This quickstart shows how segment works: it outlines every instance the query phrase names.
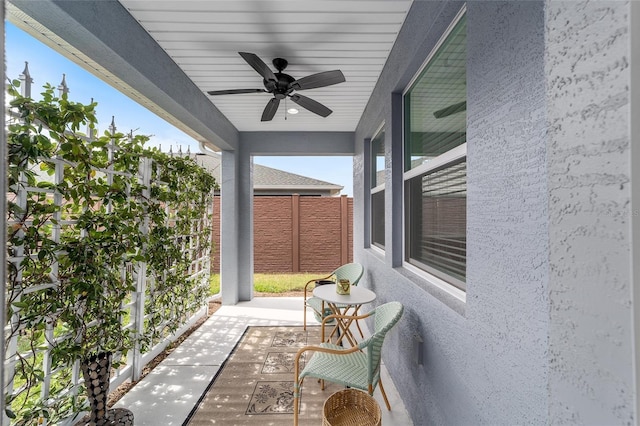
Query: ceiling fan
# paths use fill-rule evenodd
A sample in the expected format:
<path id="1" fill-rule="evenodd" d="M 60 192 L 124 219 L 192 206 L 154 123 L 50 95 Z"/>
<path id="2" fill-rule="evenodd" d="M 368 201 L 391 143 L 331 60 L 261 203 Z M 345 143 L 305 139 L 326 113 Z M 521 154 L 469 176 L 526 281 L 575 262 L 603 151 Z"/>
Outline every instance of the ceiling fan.
<path id="1" fill-rule="evenodd" d="M 332 113 L 331 109 L 312 99 L 296 93 L 293 91 L 305 90 L 324 87 L 345 82 L 344 74 L 339 70 L 321 72 L 297 79 L 282 72 L 289 65 L 287 60 L 280 58 L 275 58 L 272 62 L 277 71 L 275 74 L 257 55 L 251 53 L 239 52 L 240 56 L 255 70 L 263 77 L 264 89 L 236 89 L 212 91 L 206 92 L 210 95 L 242 94 L 247 93 L 258 93 L 263 92 L 275 95 L 267 104 L 262 114 L 261 121 L 269 121 L 273 119 L 278 108 L 280 101 L 288 97 L 294 102 L 304 108 L 325 118 Z"/>

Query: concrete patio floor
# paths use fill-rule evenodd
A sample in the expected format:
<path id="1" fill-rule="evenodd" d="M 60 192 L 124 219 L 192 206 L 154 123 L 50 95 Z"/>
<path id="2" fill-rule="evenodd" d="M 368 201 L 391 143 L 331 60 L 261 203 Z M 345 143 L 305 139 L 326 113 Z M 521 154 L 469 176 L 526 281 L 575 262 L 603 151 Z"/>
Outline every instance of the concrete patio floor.
<path id="1" fill-rule="evenodd" d="M 289 325 L 302 325 L 302 297 L 257 297 L 250 301 L 231 306 L 223 306 L 194 332 L 160 364 L 119 400 L 115 407 L 127 408 L 134 412 L 136 426 L 157 425 L 167 426 L 182 425 L 197 402 L 248 326 Z M 378 388 L 374 394 L 382 409 L 382 424 L 389 426 L 409 426 L 413 424 L 408 415 L 392 381 L 383 365 L 382 372 L 383 383 L 393 411 L 387 411 Z M 312 384 L 306 383 L 303 388 Z"/>

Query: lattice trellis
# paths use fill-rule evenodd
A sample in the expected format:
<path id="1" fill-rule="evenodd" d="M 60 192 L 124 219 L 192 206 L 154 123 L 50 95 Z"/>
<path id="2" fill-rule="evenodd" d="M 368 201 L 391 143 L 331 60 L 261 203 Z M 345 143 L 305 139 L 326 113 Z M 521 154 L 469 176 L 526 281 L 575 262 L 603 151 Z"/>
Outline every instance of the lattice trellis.
<path id="1" fill-rule="evenodd" d="M 51 302 L 46 293 L 58 290 L 61 285 L 60 257 L 66 254 L 46 249 L 58 246 L 67 235 L 84 231 L 78 231 L 78 212 L 72 209 L 65 194 L 65 173 L 71 173 L 79 165 L 59 156 L 35 157 L 19 175 L 17 183 L 6 194 L 11 207 L 6 221 L 9 229 L 8 254 L 7 310 L 11 315 L 5 324 L 5 343 L 4 390 L 12 407 L 27 407 L 31 413 L 43 412 L 24 424 L 47 424 L 49 415 L 59 424 L 70 424 L 83 406 L 82 381 L 78 360 L 70 364 L 61 365 L 56 359 L 55 345 L 65 340 L 78 338 L 78 330 L 68 330 L 56 317 L 56 307 L 43 305 Z M 175 202 L 181 197 L 166 197 L 167 193 L 195 190 L 178 182 L 166 182 L 167 166 L 155 158 L 141 157 L 135 174 L 114 168 L 112 160 L 122 148 L 115 137 L 105 145 L 109 166 L 91 170 L 92 179 L 102 179 L 110 186 L 121 181 L 126 184 L 127 202 L 134 203 L 144 199 L 147 210 L 160 209 L 164 211 L 165 222 L 160 226 L 146 215 L 135 219 L 146 245 L 141 245 L 140 250 L 152 250 L 154 233 L 172 232 L 170 245 L 178 259 L 167 259 L 172 266 L 159 272 L 157 267 L 135 258 L 118 265 L 111 265 L 123 282 L 131 284 L 134 289 L 128 296 L 117 302 L 121 308 L 120 327 L 130 331 L 135 343 L 125 358 L 116 352 L 114 358 L 123 362 L 112 371 L 111 389 L 130 379 L 138 380 L 143 367 L 189 326 L 204 314 L 209 281 L 212 198 L 212 192 L 204 193 L 192 205 Z M 24 96 L 30 92 L 30 77 L 25 67 L 22 92 Z M 111 200 L 98 206 L 106 216 L 112 213 Z M 200 211 L 195 204 L 208 206 L 203 214 L 193 214 Z M 86 141 L 94 140 L 93 129 L 88 129 Z M 3 412 L 1 424 L 13 424 Z M 19 122 L 20 118 L 10 114 L 10 124 Z M 60 96 L 68 90 L 64 81 L 60 88 Z M 115 123 L 111 123 L 110 134 L 116 135 Z M 186 286 L 175 286 L 176 282 L 188 282 Z M 52 170 L 52 175 L 45 174 L 42 169 Z M 98 327 L 97 320 L 87 326 Z M 78 300 L 78 309 L 82 309 L 82 300 Z M 39 242 L 35 246 L 24 241 Z M 95 194 L 96 199 L 105 194 Z"/>

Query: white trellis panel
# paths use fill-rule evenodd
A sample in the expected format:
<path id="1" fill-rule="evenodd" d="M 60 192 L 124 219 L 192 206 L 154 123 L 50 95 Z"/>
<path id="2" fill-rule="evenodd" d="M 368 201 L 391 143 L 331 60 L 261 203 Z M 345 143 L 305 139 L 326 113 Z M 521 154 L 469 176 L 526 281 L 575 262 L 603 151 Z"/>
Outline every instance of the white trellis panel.
<path id="1" fill-rule="evenodd" d="M 54 322 L 49 320 L 44 333 L 43 345 L 34 350 L 25 351 L 20 347 L 25 344 L 29 330 L 20 330 L 21 312 L 15 308 L 9 322 L 4 324 L 6 337 L 4 374 L 5 394 L 10 396 L 18 394 L 26 384 L 16 382 L 16 368 L 23 359 L 39 364 L 44 378 L 37 385 L 41 400 L 48 404 L 65 395 L 78 393 L 82 380 L 78 364 L 63 370 L 53 370 L 50 348 L 55 341 L 70 338 L 73 333 L 66 335 L 57 335 Z M 170 315 L 164 318 L 158 327 L 162 327 L 168 323 L 179 321 L 177 329 L 173 334 L 164 333 L 163 338 L 156 341 L 144 352 L 139 344 L 130 352 L 125 363 L 112 374 L 112 389 L 129 380 L 138 380 L 144 366 L 201 317 L 206 314 L 206 298 L 195 302 L 187 317 L 180 318 Z M 123 301 L 122 307 L 129 311 L 129 321 L 122 324 L 122 328 L 133 329 L 136 336 L 146 333 L 144 320 L 154 316 L 155 312 L 145 312 L 146 298 L 153 297 L 154 283 L 158 280 L 163 280 L 162 276 L 148 276 L 146 263 L 141 262 L 120 266 L 123 279 L 128 276 L 133 277 L 136 283 L 136 289 L 130 296 L 128 301 Z M 210 228 L 210 210 L 206 215 L 191 222 L 191 232 L 180 236 L 183 251 L 188 254 L 191 263 L 188 269 L 189 279 L 199 281 L 199 288 L 207 290 L 209 277 L 210 249 L 198 252 L 200 231 Z M 25 294 L 44 291 L 59 285 L 57 260 L 50 267 L 49 281 L 35 285 L 24 286 L 20 264 L 26 255 L 22 246 L 16 246 L 7 261 L 18 270 L 14 288 L 5 287 L 7 305 L 19 302 Z M 29 197 L 43 193 L 49 202 L 58 207 L 64 204 L 63 195 L 53 189 L 28 186 L 24 175 L 20 185 L 9 192 L 16 194 L 13 201 L 21 208 L 26 208 Z M 47 226 L 51 241 L 59 242 L 63 230 L 76 225 L 75 221 L 68 219 L 57 209 Z M 145 185 L 145 196 L 150 197 L 152 185 L 161 185 L 161 182 L 154 182 L 152 174 L 153 166 L 152 160 L 145 158 L 140 163 L 138 181 Z M 31 164 L 32 169 L 40 179 L 46 179 L 57 185 L 63 181 L 63 167 L 75 165 L 61 158 L 47 158 L 46 162 L 55 164 L 55 174 L 51 177 L 38 175 L 39 164 Z M 115 175 L 121 173 L 109 168 L 95 171 L 112 183 Z M 21 78 L 23 82 L 23 94 L 30 90 L 30 76 L 27 66 Z M 69 386 L 52 389 L 52 380 L 68 380 Z M 0 426 L 10 425 L 8 417 L 3 413 L 0 419 Z M 110 160 L 118 148 L 113 143 L 108 145 Z M 78 415 L 61 423 L 63 426 L 72 424 L 78 419 Z M 7 220 L 8 227 L 21 226 L 18 221 Z M 37 252 L 28 254 L 37 261 Z M 24 237 L 24 231 L 20 229 L 18 237 Z M 42 418 L 40 424 L 47 425 L 46 419 Z M 166 206 L 167 212 L 171 214 L 171 206 Z M 175 221 L 169 214 L 166 220 Z M 15 115 L 8 120 L 18 120 Z M 148 218 L 145 225 L 148 232 Z"/>

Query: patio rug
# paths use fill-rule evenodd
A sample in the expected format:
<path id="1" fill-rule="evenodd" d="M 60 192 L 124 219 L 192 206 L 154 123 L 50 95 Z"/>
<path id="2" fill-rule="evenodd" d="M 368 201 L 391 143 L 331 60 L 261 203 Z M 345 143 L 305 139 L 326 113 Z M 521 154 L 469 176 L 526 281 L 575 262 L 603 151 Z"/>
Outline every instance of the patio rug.
<path id="1" fill-rule="evenodd" d="M 293 423 L 293 405 L 294 361 L 297 350 L 303 346 L 320 343 L 320 326 L 307 327 L 307 332 L 301 327 L 289 327 L 253 326 L 248 328 L 203 395 L 183 426 L 226 425 L 287 425 Z M 321 425 L 323 403 L 333 393 L 344 388 L 339 385 L 326 382 L 324 392 L 315 378 L 307 378 L 303 384 L 299 420 L 300 425 Z M 304 366 L 304 358 L 301 362 L 301 370 Z M 310 357 L 312 352 L 304 355 Z"/>

